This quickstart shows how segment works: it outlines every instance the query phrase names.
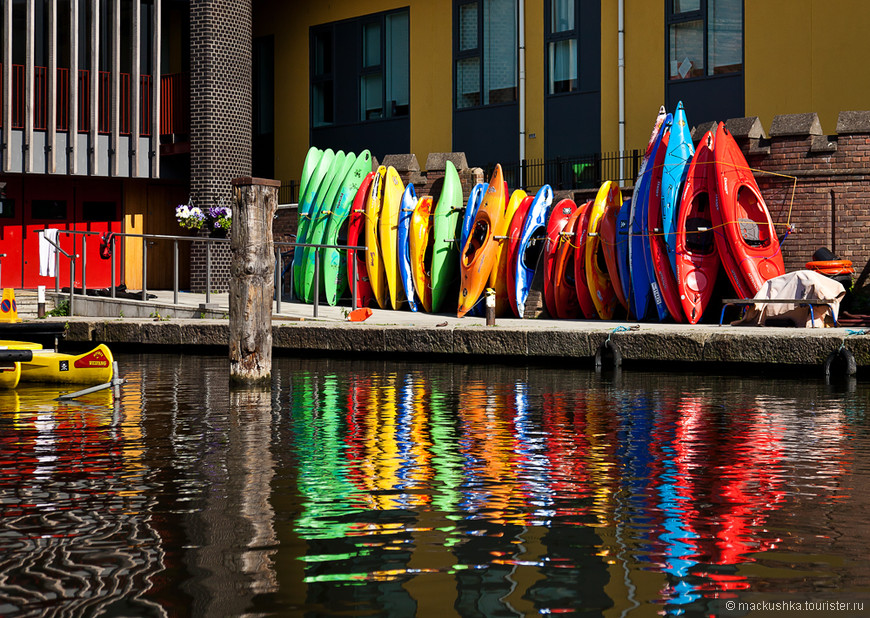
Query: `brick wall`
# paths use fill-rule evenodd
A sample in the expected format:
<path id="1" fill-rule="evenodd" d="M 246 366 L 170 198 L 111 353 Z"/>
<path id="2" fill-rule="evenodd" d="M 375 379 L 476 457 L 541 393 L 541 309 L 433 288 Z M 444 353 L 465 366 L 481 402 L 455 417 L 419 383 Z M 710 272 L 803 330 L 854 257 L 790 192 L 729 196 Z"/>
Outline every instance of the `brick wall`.
<path id="1" fill-rule="evenodd" d="M 725 123 L 741 147 L 754 174 L 780 235 L 790 223 L 794 228 L 782 245 L 783 256 L 787 272 L 802 269 L 818 248 L 826 247 L 841 259 L 851 260 L 856 271 L 856 287 L 867 286 L 870 260 L 870 157 L 870 112 L 842 112 L 834 135 L 824 134 L 816 113 L 775 116 L 766 134 L 757 118 L 732 119 Z M 698 140 L 710 125 L 694 128 L 693 136 Z"/>
<path id="2" fill-rule="evenodd" d="M 231 203 L 230 183 L 233 178 L 251 175 L 252 61 L 252 13 L 251 0 L 192 0 L 190 4 L 191 126 L 191 188 L 194 204 L 203 208 Z M 212 268 L 212 291 L 227 291 L 229 278 L 229 245 L 214 246 L 211 258 Z M 202 293 L 205 289 L 205 243 L 196 243 L 191 253 L 191 288 Z"/>

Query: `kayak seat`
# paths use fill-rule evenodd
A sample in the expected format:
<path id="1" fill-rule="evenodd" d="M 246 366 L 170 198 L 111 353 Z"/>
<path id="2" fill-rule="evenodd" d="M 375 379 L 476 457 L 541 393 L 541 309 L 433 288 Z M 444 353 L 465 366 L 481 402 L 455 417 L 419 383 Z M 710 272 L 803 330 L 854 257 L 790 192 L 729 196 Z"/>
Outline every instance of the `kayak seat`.
<path id="1" fill-rule="evenodd" d="M 760 236 L 760 229 L 757 223 L 751 219 L 740 218 L 738 221 L 742 238 L 750 246 L 762 246 L 766 243 Z"/>

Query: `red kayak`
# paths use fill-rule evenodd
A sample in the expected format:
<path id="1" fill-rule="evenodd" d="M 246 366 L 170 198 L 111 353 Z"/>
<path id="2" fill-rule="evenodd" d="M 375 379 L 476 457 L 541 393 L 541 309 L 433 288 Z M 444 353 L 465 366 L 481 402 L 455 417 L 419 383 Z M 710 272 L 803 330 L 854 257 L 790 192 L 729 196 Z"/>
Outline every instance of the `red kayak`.
<path id="1" fill-rule="evenodd" d="M 534 199 L 534 196 L 527 196 L 523 200 L 511 219 L 507 234 L 508 238 L 507 242 L 508 262 L 507 275 L 508 287 L 507 285 L 509 303 L 512 311 L 515 317 L 520 317 L 518 312 L 516 298 L 516 286 L 510 283 L 516 281 L 517 257 L 518 249 L 524 224 Z"/>
<path id="2" fill-rule="evenodd" d="M 554 271 L 555 295 L 555 302 L 557 317 L 564 319 L 573 319 L 579 317 L 581 313 L 574 276 L 575 271 L 574 260 L 576 238 L 575 231 L 578 219 L 584 214 L 571 200 L 573 211 L 561 234 L 561 240 L 556 252 Z"/>
<path id="3" fill-rule="evenodd" d="M 648 228 L 650 232 L 650 253 L 657 283 L 668 312 L 677 323 L 684 322 L 683 313 L 676 279 L 671 267 L 662 222 L 662 175 L 658 174 L 656 183 L 652 186 L 648 206 Z M 663 166 L 664 159 L 670 134 L 666 133 L 663 138 L 656 157 L 656 166 Z"/>
<path id="4" fill-rule="evenodd" d="M 365 202 L 375 174 L 371 171 L 363 180 L 355 196 L 352 204 L 348 222 L 347 242 L 349 246 L 366 246 L 365 217 Z M 355 260 L 357 265 L 356 298 L 355 307 L 367 307 L 375 301 L 374 293 L 368 278 L 366 262 L 366 251 L 347 250 L 347 273 L 351 294 L 353 293 L 353 265 Z"/>
<path id="5" fill-rule="evenodd" d="M 585 255 L 589 220 L 594 201 L 590 200 L 576 209 L 580 213 L 577 218 L 574 230 L 574 277 L 577 296 L 583 316 L 588 319 L 598 318 L 598 314 L 587 283 L 586 262 Z"/>
<path id="6" fill-rule="evenodd" d="M 577 208 L 573 200 L 563 199 L 555 207 L 550 214 L 547 225 L 547 239 L 544 258 L 544 295 L 546 308 L 551 318 L 562 317 L 558 310 L 556 292 L 557 270 L 556 272 L 557 256 L 560 247 L 570 242 L 570 237 L 567 238 L 562 234 Z"/>
<path id="7" fill-rule="evenodd" d="M 711 298 L 720 263 L 714 240 L 711 194 L 717 191 L 714 169 L 713 136 L 709 130 L 701 139 L 688 169 L 677 219 L 676 254 L 677 282 L 684 314 L 690 324 L 696 324 L 701 318 Z"/>
<path id="8" fill-rule="evenodd" d="M 612 285 L 618 301 L 628 311 L 628 305 L 627 296 L 623 290 L 619 272 L 617 255 L 620 243 L 626 243 L 626 239 L 618 235 L 617 218 L 623 202 L 622 195 L 617 183 L 613 182 L 610 187 L 614 194 L 607 207 L 599 227 L 599 232 L 605 261 Z"/>
<path id="9" fill-rule="evenodd" d="M 726 272 L 737 294 L 743 299 L 754 297 L 766 281 L 786 273 L 777 235 L 769 212 L 755 180 L 741 151 L 730 133 L 720 121 L 718 126 L 713 148 L 718 190 L 714 202 L 713 219 L 716 230 L 715 243 Z"/>

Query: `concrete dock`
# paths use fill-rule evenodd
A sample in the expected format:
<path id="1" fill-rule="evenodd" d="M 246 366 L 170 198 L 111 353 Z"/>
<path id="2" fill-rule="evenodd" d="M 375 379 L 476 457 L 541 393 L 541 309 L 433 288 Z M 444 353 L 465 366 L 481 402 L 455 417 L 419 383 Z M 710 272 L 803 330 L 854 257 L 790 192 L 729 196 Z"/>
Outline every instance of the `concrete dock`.
<path id="1" fill-rule="evenodd" d="M 375 309 L 365 322 L 347 322 L 348 307 L 318 306 L 318 316 L 314 318 L 312 305 L 284 301 L 273 317 L 273 345 L 276 353 L 402 356 L 423 359 L 452 359 L 463 363 L 484 358 L 530 362 L 559 359 L 591 368 L 596 353 L 609 338 L 627 366 L 651 367 L 656 362 L 704 364 L 707 369 L 723 364 L 740 366 L 748 375 L 776 367 L 799 367 L 822 373 L 826 359 L 843 348 L 852 354 L 859 371 L 870 365 L 870 336 L 861 329 L 839 328 L 792 328 L 641 323 L 624 321 L 570 320 L 499 318 L 495 326 L 486 326 L 484 318 L 450 316 Z M 217 351 L 228 346 L 229 326 L 227 317 L 208 317 L 222 314 L 223 295 L 212 295 L 213 306 L 201 317 L 174 317 L 172 308 L 158 298 L 149 303 L 151 317 L 67 317 L 47 318 L 66 325 L 66 342 L 80 344 L 102 341 L 119 349 L 159 347 L 188 352 Z M 195 310 L 196 297 L 188 301 Z"/>

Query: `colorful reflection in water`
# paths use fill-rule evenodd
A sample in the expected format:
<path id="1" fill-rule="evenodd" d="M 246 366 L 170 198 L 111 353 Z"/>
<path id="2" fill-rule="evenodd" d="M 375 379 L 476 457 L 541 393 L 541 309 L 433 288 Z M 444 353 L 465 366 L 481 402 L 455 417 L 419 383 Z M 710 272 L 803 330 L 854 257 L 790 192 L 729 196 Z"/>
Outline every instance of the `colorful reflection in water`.
<path id="1" fill-rule="evenodd" d="M 869 601 L 866 559 L 870 439 L 867 423 L 868 386 L 840 393 L 820 383 L 642 373 L 605 378 L 581 370 L 375 362 L 277 359 L 272 392 L 228 392 L 224 358 L 128 355 L 121 365 L 134 368 L 117 403 L 104 395 L 70 404 L 55 403 L 42 391 L 0 392 L 0 616 L 54 612 L 132 615 L 349 614 L 508 616 L 585 611 L 610 616 L 663 614 L 722 615 L 728 599 L 749 602 L 814 600 Z"/>

